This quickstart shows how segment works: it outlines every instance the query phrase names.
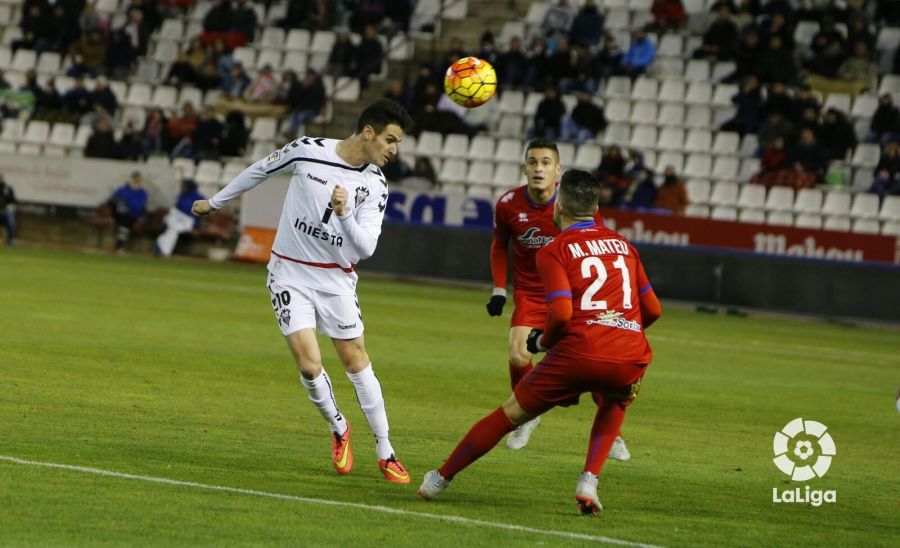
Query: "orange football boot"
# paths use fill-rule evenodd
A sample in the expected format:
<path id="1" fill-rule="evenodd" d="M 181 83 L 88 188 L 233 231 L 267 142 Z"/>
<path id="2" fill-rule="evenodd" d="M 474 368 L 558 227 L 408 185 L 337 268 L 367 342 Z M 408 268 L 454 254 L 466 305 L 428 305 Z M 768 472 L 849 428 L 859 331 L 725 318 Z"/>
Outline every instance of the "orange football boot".
<path id="1" fill-rule="evenodd" d="M 396 459 L 395 455 L 392 454 L 388 459 L 383 459 L 379 460 L 379 467 L 383 475 L 386 480 L 393 483 L 404 484 L 410 483 L 410 475 L 403 465 Z"/>
<path id="2" fill-rule="evenodd" d="M 350 439 L 351 431 L 349 423 L 347 423 L 347 429 L 343 435 L 339 435 L 335 432 L 332 433 L 332 458 L 334 469 L 340 474 L 344 475 L 351 471 L 353 464 L 353 456 Z"/>

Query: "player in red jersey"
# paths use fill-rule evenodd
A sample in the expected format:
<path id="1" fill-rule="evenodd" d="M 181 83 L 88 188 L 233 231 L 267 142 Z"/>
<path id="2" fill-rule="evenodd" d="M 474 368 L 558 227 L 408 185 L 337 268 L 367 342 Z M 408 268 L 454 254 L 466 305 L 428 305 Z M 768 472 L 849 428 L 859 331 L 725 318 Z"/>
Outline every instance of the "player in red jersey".
<path id="1" fill-rule="evenodd" d="M 556 181 L 560 171 L 558 148 L 552 140 L 534 139 L 527 144 L 523 169 L 527 184 L 508 191 L 500 197 L 495 208 L 494 231 L 490 254 L 494 287 L 492 295 L 486 306 L 490 316 L 500 316 L 506 301 L 506 284 L 510 258 L 510 247 L 512 251 L 514 309 L 509 336 L 509 371 L 512 389 L 532 369 L 532 354 L 525 349 L 525 340 L 532 328 L 544 327 L 547 311 L 543 288 L 535 262 L 537 251 L 557 237 L 559 230 L 553 220 L 553 210 L 556 197 Z M 516 429 L 507 439 L 507 446 L 512 449 L 520 449 L 526 445 L 534 428 L 539 424 L 540 418 L 535 418 Z M 628 461 L 630 455 L 622 437 L 617 437 L 609 457 Z M 603 222 L 598 212 L 595 216 L 597 223 Z"/>
<path id="2" fill-rule="evenodd" d="M 637 394 L 644 373 L 653 353 L 643 331 L 661 315 L 660 304 L 654 293 L 635 249 L 623 237 L 594 221 L 599 197 L 599 185 L 588 172 L 572 169 L 563 175 L 554 209 L 554 219 L 561 232 L 557 238 L 539 251 L 535 260 L 550 308 L 545 329 L 531 329 L 526 343 L 530 352 L 548 351 L 547 355 L 517 384 L 512 395 L 503 405 L 474 425 L 439 469 L 427 473 L 418 493 L 427 500 L 433 499 L 446 489 L 455 475 L 493 448 L 508 432 L 554 407 L 577 404 L 581 393 L 590 392 L 598 407 L 590 436 L 585 466 L 577 484 L 576 501 L 583 514 L 596 514 L 602 509 L 596 490 L 598 476 L 624 419 L 625 410 Z"/>

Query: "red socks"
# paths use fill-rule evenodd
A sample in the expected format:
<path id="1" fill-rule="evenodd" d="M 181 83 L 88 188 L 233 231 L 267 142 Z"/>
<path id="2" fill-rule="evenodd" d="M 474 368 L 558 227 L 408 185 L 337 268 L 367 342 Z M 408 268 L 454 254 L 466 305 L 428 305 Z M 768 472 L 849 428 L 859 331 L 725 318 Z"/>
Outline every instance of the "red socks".
<path id="1" fill-rule="evenodd" d="M 584 470 L 590 472 L 595 475 L 599 475 L 614 441 L 619 434 L 625 415 L 625 409 L 617 402 L 612 401 L 607 398 L 599 398 L 598 408 L 592 428 Z"/>
<path id="2" fill-rule="evenodd" d="M 529 361 L 528 365 L 522 366 L 517 366 L 510 362 L 509 365 L 509 372 L 511 384 L 512 389 L 514 390 L 519 381 L 533 369 L 533 364 Z"/>
<path id="3" fill-rule="evenodd" d="M 455 475 L 492 449 L 504 436 L 515 428 L 501 408 L 497 409 L 474 425 L 454 450 L 438 471 L 445 480 L 451 480 Z"/>

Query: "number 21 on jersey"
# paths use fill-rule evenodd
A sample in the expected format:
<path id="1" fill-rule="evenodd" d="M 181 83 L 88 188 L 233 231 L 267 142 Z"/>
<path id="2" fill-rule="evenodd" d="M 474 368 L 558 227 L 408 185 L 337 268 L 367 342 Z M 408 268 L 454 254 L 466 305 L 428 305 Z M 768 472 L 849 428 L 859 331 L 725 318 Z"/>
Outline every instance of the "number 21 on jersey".
<path id="1" fill-rule="evenodd" d="M 593 300 L 608 279 L 608 271 L 600 257 L 592 256 L 582 260 L 581 267 L 582 278 L 594 280 L 582 295 L 580 306 L 581 310 L 608 310 L 607 300 Z M 629 272 L 627 268 L 624 256 L 620 255 L 611 265 L 621 271 L 622 277 L 623 309 L 632 309 L 631 298 L 632 291 Z"/>

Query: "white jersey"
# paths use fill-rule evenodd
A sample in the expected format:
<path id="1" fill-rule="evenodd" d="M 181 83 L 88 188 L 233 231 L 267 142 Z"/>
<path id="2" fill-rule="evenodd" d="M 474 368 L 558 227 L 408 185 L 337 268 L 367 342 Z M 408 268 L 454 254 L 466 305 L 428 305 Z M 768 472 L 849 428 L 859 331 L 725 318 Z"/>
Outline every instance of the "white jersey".
<path id="1" fill-rule="evenodd" d="M 230 200 L 278 173 L 291 173 L 292 177 L 282 211 L 268 267 L 271 273 L 280 278 L 289 278 L 307 287 L 335 294 L 354 294 L 357 280 L 354 270 L 357 263 L 373 254 L 379 237 L 388 195 L 387 183 L 380 169 L 372 164 L 348 165 L 336 153 L 337 139 L 303 137 L 251 165 L 208 201 L 216 210 Z M 338 184 L 349 192 L 348 210 L 342 218 L 334 214 L 330 203 L 333 190 Z"/>

